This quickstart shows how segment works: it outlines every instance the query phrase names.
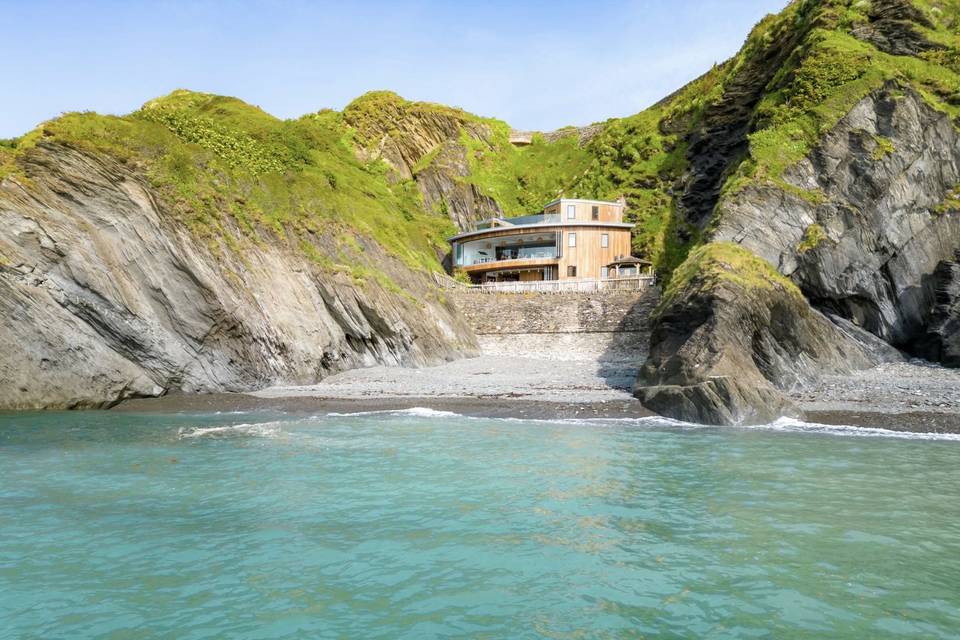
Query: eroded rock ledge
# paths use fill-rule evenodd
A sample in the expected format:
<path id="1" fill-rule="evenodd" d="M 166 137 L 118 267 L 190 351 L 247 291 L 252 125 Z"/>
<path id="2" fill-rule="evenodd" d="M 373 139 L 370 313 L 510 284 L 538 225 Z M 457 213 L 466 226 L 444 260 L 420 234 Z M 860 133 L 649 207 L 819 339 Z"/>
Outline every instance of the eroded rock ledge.
<path id="1" fill-rule="evenodd" d="M 394 280 L 404 283 L 406 293 L 388 290 L 374 280 L 360 285 L 347 276 L 328 275 L 281 239 L 245 245 L 244 251 L 218 250 L 192 234 L 160 205 L 147 180 L 133 167 L 58 144 L 42 143 L 23 161 L 30 183 L 9 178 L 0 183 L 0 352 L 0 409 L 100 407 L 131 397 L 161 395 L 170 392 L 246 391 L 274 384 L 310 384 L 335 371 L 372 364 L 425 365 L 476 352 L 475 338 L 450 303 L 438 295 L 429 277 L 406 268 L 371 241 L 365 248 Z"/>
<path id="2" fill-rule="evenodd" d="M 634 393 L 648 409 L 672 418 L 706 424 L 765 424 L 785 415 L 799 416 L 800 410 L 782 393 L 814 383 L 823 373 L 845 373 L 898 357 L 895 351 L 858 341 L 855 327 L 841 328 L 809 306 L 797 287 L 766 263 L 741 247 L 728 243 L 713 243 L 696 249 L 675 275 L 655 316 L 649 359 L 641 371 Z"/>

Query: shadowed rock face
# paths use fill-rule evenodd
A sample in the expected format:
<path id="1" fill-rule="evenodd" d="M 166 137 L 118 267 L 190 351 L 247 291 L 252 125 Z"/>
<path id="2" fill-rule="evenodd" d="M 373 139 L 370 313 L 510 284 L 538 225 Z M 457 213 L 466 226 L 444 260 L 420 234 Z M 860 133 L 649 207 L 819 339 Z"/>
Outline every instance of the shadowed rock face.
<path id="1" fill-rule="evenodd" d="M 873 0 L 868 15 L 870 20 L 867 24 L 855 26 L 852 30 L 852 35 L 892 55 L 916 55 L 927 50 L 938 48 L 937 44 L 930 42 L 915 26 L 933 27 L 926 16 L 908 0 Z"/>
<path id="2" fill-rule="evenodd" d="M 704 112 L 701 123 L 687 135 L 687 158 L 689 169 L 683 181 L 683 191 L 679 198 L 679 210 L 687 221 L 698 226 L 704 226 L 710 218 L 718 201 L 723 184 L 745 155 L 748 147 L 747 137 L 751 130 L 755 107 L 764 96 L 766 87 L 806 33 L 802 29 L 786 30 L 780 40 L 766 47 L 760 54 L 749 57 L 743 69 L 738 72 L 720 100 L 708 107 Z"/>
<path id="3" fill-rule="evenodd" d="M 482 220 L 503 216 L 503 211 L 496 201 L 489 197 L 480 193 L 476 186 L 463 179 L 470 174 L 465 148 L 455 140 L 449 140 L 441 144 L 433 161 L 425 168 L 416 174 L 415 178 L 423 196 L 425 205 L 432 210 L 445 210 L 448 216 L 460 231 L 472 229 L 476 223 Z"/>
<path id="4" fill-rule="evenodd" d="M 411 293 L 409 298 L 370 284 L 360 287 L 349 278 L 325 275 L 281 241 L 247 246 L 243 253 L 215 253 L 162 211 L 145 178 L 129 167 L 62 146 L 42 143 L 24 159 L 30 185 L 7 179 L 0 186 L 0 343 L 0 409 L 104 406 L 128 397 L 158 395 L 173 391 L 242 391 L 277 383 L 312 383 L 335 371 L 372 364 L 424 365 L 475 352 L 475 338 L 451 306 L 438 298 L 426 276 L 406 269 L 371 242 L 366 248 Z"/>
<path id="5" fill-rule="evenodd" d="M 915 92 L 890 84 L 861 101 L 823 140 L 810 156 L 785 174 L 786 181 L 819 197 L 817 204 L 770 186 L 752 186 L 719 205 L 713 239 L 737 242 L 770 262 L 797 284 L 813 305 L 848 319 L 891 344 L 907 349 L 927 330 L 935 304 L 933 288 L 923 284 L 942 261 L 951 260 L 960 242 L 960 214 L 942 206 L 960 180 L 960 140 L 948 117 L 930 108 Z M 815 242 L 809 242 L 814 225 L 821 234 Z"/>
<path id="6" fill-rule="evenodd" d="M 925 279 L 924 284 L 930 290 L 934 302 L 925 331 L 909 345 L 910 350 L 917 355 L 928 360 L 941 363 L 950 367 L 960 367 L 960 250 L 955 260 L 941 262 L 931 276 Z"/>
<path id="7" fill-rule="evenodd" d="M 707 424 L 766 424 L 782 416 L 799 416 L 799 411 L 783 392 L 808 386 L 827 373 L 846 373 L 898 357 L 894 350 L 860 341 L 856 328 L 838 326 L 809 306 L 796 289 L 769 277 L 761 282 L 742 277 L 743 270 L 720 259 L 711 261 L 710 276 L 697 275 L 667 301 L 666 306 L 657 312 L 652 333 L 650 356 L 640 374 L 634 393 L 648 409 L 672 418 Z"/>

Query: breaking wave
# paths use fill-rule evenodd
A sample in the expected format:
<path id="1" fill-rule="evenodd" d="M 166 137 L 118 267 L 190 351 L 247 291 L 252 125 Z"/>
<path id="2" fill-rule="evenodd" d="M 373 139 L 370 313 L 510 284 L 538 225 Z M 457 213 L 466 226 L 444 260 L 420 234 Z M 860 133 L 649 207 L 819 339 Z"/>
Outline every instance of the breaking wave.
<path id="1" fill-rule="evenodd" d="M 785 417 L 768 424 L 758 425 L 742 425 L 725 427 L 687 422 L 659 416 L 612 418 L 531 418 L 466 416 L 455 412 L 438 410 L 422 407 L 400 410 L 386 410 L 344 413 L 326 413 L 330 417 L 353 417 L 377 415 L 409 416 L 427 418 L 451 418 L 492 420 L 523 423 L 539 423 L 588 426 L 627 426 L 690 429 L 727 429 L 758 430 L 854 437 L 875 437 L 918 440 L 955 441 L 960 442 L 960 433 L 945 433 L 904 431 L 874 427 L 847 425 L 835 425 L 811 422 Z"/>
<path id="2" fill-rule="evenodd" d="M 281 421 L 261 423 L 245 423 L 212 427 L 184 427 L 177 430 L 177 439 L 208 438 L 262 437 L 273 438 L 281 436 Z"/>
<path id="3" fill-rule="evenodd" d="M 466 416 L 454 412 L 438 410 L 424 407 L 413 407 L 413 408 L 397 410 L 383 410 L 352 412 L 342 413 L 334 412 L 330 412 L 324 415 L 331 417 L 355 417 L 375 415 L 388 415 L 418 417 L 429 418 L 447 418 L 456 417 L 465 418 Z"/>

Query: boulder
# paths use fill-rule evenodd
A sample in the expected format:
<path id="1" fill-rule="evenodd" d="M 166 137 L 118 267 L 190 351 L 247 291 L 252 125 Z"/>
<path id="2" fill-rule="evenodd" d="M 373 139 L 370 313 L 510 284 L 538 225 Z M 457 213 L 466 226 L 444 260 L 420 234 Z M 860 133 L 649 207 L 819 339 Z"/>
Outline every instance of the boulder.
<path id="1" fill-rule="evenodd" d="M 743 248 L 729 243 L 711 243 L 694 250 L 674 275 L 653 320 L 650 355 L 635 386 L 635 394 L 647 408 L 667 417 L 706 424 L 765 424 L 785 415 L 801 415 L 784 393 L 811 385 L 824 373 L 845 373 L 877 364 L 879 357 L 808 304 L 798 288 L 769 264 Z"/>

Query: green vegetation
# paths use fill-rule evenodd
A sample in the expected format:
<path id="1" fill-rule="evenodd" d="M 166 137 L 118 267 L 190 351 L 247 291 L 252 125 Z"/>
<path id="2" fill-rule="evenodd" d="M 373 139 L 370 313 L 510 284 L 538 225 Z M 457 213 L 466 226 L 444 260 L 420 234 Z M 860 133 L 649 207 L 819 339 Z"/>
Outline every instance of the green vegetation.
<path id="1" fill-rule="evenodd" d="M 876 145 L 871 154 L 872 159 L 875 161 L 879 161 L 895 152 L 895 147 L 892 141 L 888 138 L 876 135 L 872 137 Z"/>
<path id="2" fill-rule="evenodd" d="M 947 213 L 960 211 L 960 184 L 949 193 L 941 203 L 934 208 L 933 212 L 938 215 L 942 215 Z"/>
<path id="3" fill-rule="evenodd" d="M 468 274 L 460 268 L 454 270 L 453 277 L 456 281 L 462 284 L 469 285 L 473 284 L 473 283 Z"/>
<path id="4" fill-rule="evenodd" d="M 575 193 L 571 188 L 572 184 L 587 168 L 590 156 L 579 144 L 577 135 L 567 135 L 551 143 L 544 140 L 543 136 L 535 136 L 532 145 L 518 148 L 509 143 L 509 127 L 499 122 L 490 122 L 491 135 L 488 142 L 462 132 L 460 141 L 466 147 L 471 176 L 466 180 L 478 187 L 483 193 L 495 199 L 507 215 L 525 215 L 537 212 L 548 202 L 561 196 L 574 197 Z"/>
<path id="5" fill-rule="evenodd" d="M 815 223 L 808 226 L 804 231 L 801 241 L 797 247 L 798 252 L 802 254 L 816 247 L 822 242 L 827 239 L 827 234 L 821 225 Z"/>
<path id="6" fill-rule="evenodd" d="M 730 251 L 714 247 L 707 255 L 691 253 L 710 232 L 687 221 L 676 206 L 688 169 L 688 141 L 712 106 L 727 114 L 731 96 L 742 96 L 744 87 L 763 85 L 760 99 L 743 107 L 750 131 L 744 152 L 722 176 L 721 202 L 751 185 L 768 184 L 817 205 L 827 200 L 823 191 L 801 189 L 783 179 L 785 171 L 804 157 L 865 96 L 883 86 L 917 91 L 928 103 L 960 124 L 960 0 L 913 0 L 930 24 L 908 24 L 937 46 L 914 56 L 891 56 L 854 35 L 870 28 L 870 0 L 797 0 L 755 25 L 738 54 L 640 114 L 604 122 L 582 143 L 580 130 L 569 128 L 547 137 L 537 134 L 529 146 L 511 146 L 507 124 L 442 105 L 408 101 L 389 91 L 371 92 L 356 99 L 340 113 L 327 110 L 285 122 L 237 99 L 182 91 L 147 103 L 139 112 L 119 118 L 76 112 L 49 122 L 19 140 L 0 140 L 0 177 L 19 171 L 15 160 L 43 138 L 109 155 L 144 170 L 171 209 L 190 229 L 214 246 L 235 250 L 243 242 L 261 242 L 269 236 L 284 238 L 324 269 L 347 272 L 362 281 L 381 280 L 365 249 L 371 240 L 409 266 L 419 269 L 439 269 L 438 258 L 447 248 L 444 238 L 453 231 L 444 203 L 426 212 L 415 181 L 403 179 L 384 162 L 357 159 L 378 157 L 381 149 L 401 154 L 415 176 L 437 162 L 442 140 L 460 142 L 470 173 L 461 179 L 497 201 L 507 215 L 531 214 L 556 197 L 627 199 L 627 219 L 636 224 L 632 250 L 653 260 L 665 280 L 676 268 L 682 281 L 696 265 L 713 266 Z M 889 139 L 872 135 L 871 157 L 878 162 L 897 150 Z M 818 225 L 809 226 L 797 250 L 808 251 L 827 237 Z M 960 199 L 949 197 L 936 211 L 956 209 Z M 783 61 L 772 78 L 757 69 L 769 70 L 772 60 Z"/>
<path id="7" fill-rule="evenodd" d="M 359 239 L 370 238 L 409 267 L 424 270 L 440 270 L 438 258 L 446 249 L 445 238 L 454 232 L 449 219 L 426 212 L 414 181 L 391 183 L 385 179 L 386 167 L 381 161 L 366 163 L 357 159 L 350 140 L 352 134 L 339 113 L 323 112 L 288 121 L 279 120 L 257 108 L 232 98 L 178 90 L 171 95 L 149 102 L 139 111 L 121 118 L 90 113 L 72 113 L 44 124 L 28 137 L 29 144 L 3 145 L 1 153 L 16 156 L 25 152 L 41 138 L 114 158 L 142 169 L 162 196 L 168 209 L 214 250 L 239 250 L 244 242 L 259 243 L 274 237 L 288 243 L 324 269 L 349 273 L 360 281 L 375 280 L 389 289 L 399 289 L 375 264 L 370 264 Z"/>
<path id="8" fill-rule="evenodd" d="M 348 105 L 343 112 L 343 120 L 354 131 L 354 142 L 361 147 L 375 146 L 384 135 L 398 138 L 404 134 L 397 127 L 400 122 L 441 116 L 461 126 L 470 123 L 482 123 L 487 120 L 457 108 L 433 103 L 409 101 L 390 91 L 373 91 L 360 96 Z"/>
<path id="9" fill-rule="evenodd" d="M 727 185 L 726 192 L 731 194 L 755 180 L 768 180 L 783 187 L 782 172 L 804 157 L 824 135 L 866 95 L 889 81 L 914 88 L 934 107 L 956 119 L 960 114 L 960 103 L 954 96 L 960 96 L 960 68 L 955 64 L 960 57 L 960 36 L 956 33 L 960 19 L 960 2 L 925 3 L 939 5 L 938 12 L 928 5 L 928 12 L 938 26 L 934 29 L 921 29 L 930 39 L 943 45 L 945 49 L 925 52 L 919 57 L 889 55 L 851 35 L 850 29 L 867 20 L 866 13 L 870 5 L 865 2 L 846 3 L 841 0 L 824 0 L 809 17 L 813 27 L 802 45 L 782 69 L 757 108 L 757 130 L 750 135 L 750 156 Z M 877 138 L 874 159 L 880 159 L 894 150 L 888 140 Z"/>
<path id="10" fill-rule="evenodd" d="M 715 242 L 702 245 L 692 250 L 684 262 L 678 266 L 665 290 L 659 308 L 663 309 L 667 307 L 679 296 L 693 288 L 712 288 L 722 282 L 729 282 L 748 290 L 784 291 L 802 300 L 802 294 L 795 284 L 776 270 L 772 265 L 737 244 L 725 242 Z"/>

